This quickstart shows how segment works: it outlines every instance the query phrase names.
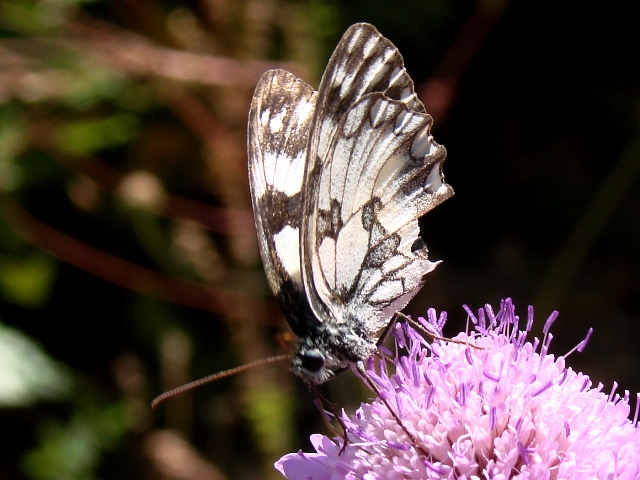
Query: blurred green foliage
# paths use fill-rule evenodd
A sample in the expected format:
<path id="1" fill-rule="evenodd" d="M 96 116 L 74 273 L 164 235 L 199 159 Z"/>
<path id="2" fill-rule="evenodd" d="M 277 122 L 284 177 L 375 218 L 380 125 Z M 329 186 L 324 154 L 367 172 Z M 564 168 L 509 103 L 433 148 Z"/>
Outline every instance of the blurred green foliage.
<path id="1" fill-rule="evenodd" d="M 103 459 L 104 452 L 121 446 L 124 436 L 128 429 L 128 424 L 125 412 L 126 405 L 113 403 L 100 409 L 95 400 L 78 404 L 71 417 L 63 423 L 52 419 L 44 420 L 37 428 L 38 447 L 27 453 L 22 460 L 23 471 L 32 478 L 40 480 L 55 480 L 60 479 L 81 480 L 94 477 Z M 88 407 L 92 411 L 85 411 Z"/>
<path id="2" fill-rule="evenodd" d="M 39 252 L 30 252 L 26 258 L 18 258 L 9 256 L 0 259 L 0 286 L 2 290 L 2 295 L 5 300 L 25 307 L 40 308 L 49 300 L 56 272 L 56 263 L 52 258 Z"/>
<path id="3" fill-rule="evenodd" d="M 640 192 L 638 188 L 640 67 L 633 57 L 637 43 L 635 16 L 622 7 L 582 4 L 578 9 L 553 2 L 459 1 L 340 2 L 322 0 L 158 2 L 154 0 L 0 0 L 0 319 L 0 426 L 4 441 L 0 454 L 0 479 L 184 478 L 278 478 L 270 465 L 282 454 L 307 447 L 308 434 L 325 429 L 307 390 L 280 365 L 247 372 L 172 399 L 155 412 L 148 408 L 151 399 L 163 391 L 193 379 L 283 351 L 276 340 L 287 328 L 264 281 L 251 214 L 246 169 L 246 117 L 253 88 L 264 69 L 285 67 L 315 85 L 340 34 L 355 21 L 369 21 L 400 48 L 420 96 L 434 117 L 434 137 L 449 149 L 444 171 L 457 195 L 426 217 L 423 232 L 433 257 L 445 260 L 410 307 L 410 313 L 423 314 L 428 306 L 449 310 L 451 335 L 464 326 L 463 302 L 474 308 L 510 295 L 521 310 L 534 302 L 540 322 L 555 307 L 562 313 L 554 328 L 556 354 L 567 352 L 592 325 L 596 331 L 584 355 L 571 357 L 572 366 L 609 385 L 616 379 L 625 390 L 640 391 L 640 353 L 637 344 L 640 309 Z M 346 374 L 326 386 L 328 397 L 349 410 L 368 392 Z"/>
<path id="4" fill-rule="evenodd" d="M 135 137 L 138 118 L 132 114 L 121 113 L 105 118 L 70 121 L 59 125 L 57 131 L 57 143 L 61 152 L 72 155 L 90 154 L 103 149 L 113 148 L 128 143 Z"/>

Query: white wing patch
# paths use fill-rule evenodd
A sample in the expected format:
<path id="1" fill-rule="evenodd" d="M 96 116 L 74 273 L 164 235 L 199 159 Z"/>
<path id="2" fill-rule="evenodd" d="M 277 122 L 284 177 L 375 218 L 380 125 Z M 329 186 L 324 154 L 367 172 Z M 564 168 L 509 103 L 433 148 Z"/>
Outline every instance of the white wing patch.
<path id="1" fill-rule="evenodd" d="M 283 162 L 281 156 L 274 152 L 267 152 L 263 157 L 265 177 L 263 182 L 259 184 L 262 188 L 257 192 L 259 195 L 264 193 L 268 185 L 274 190 L 281 192 L 290 197 L 302 191 L 305 168 L 305 160 L 304 156 L 298 156 L 290 159 L 290 163 Z"/>
<path id="2" fill-rule="evenodd" d="M 287 225 L 274 235 L 274 243 L 276 252 L 281 264 L 294 282 L 300 284 L 302 283 L 299 250 L 299 229 Z"/>

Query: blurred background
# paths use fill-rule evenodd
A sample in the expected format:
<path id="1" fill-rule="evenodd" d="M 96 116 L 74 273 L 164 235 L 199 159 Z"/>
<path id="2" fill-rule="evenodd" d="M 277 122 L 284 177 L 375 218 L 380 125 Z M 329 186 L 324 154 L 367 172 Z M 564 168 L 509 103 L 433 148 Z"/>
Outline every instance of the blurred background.
<path id="1" fill-rule="evenodd" d="M 281 364 L 259 368 L 176 397 L 153 412 L 148 403 L 162 391 L 202 376 L 284 351 L 281 342 L 289 331 L 268 289 L 257 250 L 247 179 L 246 120 L 252 91 L 263 70 L 285 67 L 316 87 L 328 57 L 346 28 L 359 20 L 372 23 L 399 48 L 423 102 L 435 120 L 433 135 L 449 151 L 444 173 L 457 195 L 424 218 L 423 233 L 433 258 L 444 260 L 406 311 L 419 316 L 430 306 L 450 312 L 446 333 L 453 336 L 466 324 L 462 303 L 476 309 L 510 296 L 523 316 L 528 304 L 535 305 L 538 331 L 553 308 L 560 311 L 551 352 L 562 355 L 583 339 L 590 326 L 596 330 L 585 352 L 571 355 L 568 364 L 610 388 L 640 392 L 639 334 L 640 308 L 640 71 L 637 17 L 621 5 L 582 2 L 572 9 L 552 1 L 518 2 L 505 0 L 447 1 L 196 0 L 189 2 L 153 0 L 0 0 L 0 479 L 278 479 L 271 463 L 285 453 L 309 448 L 308 434 L 326 431 L 306 387 Z M 347 373 L 322 390 L 334 403 L 351 411 L 369 393 Z"/>

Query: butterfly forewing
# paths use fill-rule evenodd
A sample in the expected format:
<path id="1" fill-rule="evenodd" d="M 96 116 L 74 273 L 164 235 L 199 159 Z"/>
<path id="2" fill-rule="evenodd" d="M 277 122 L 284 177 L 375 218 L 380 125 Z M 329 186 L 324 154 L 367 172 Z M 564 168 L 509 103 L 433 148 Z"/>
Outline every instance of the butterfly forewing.
<path id="1" fill-rule="evenodd" d="M 298 335 L 305 334 L 304 324 L 311 316 L 302 282 L 299 238 L 302 216 L 305 170 L 308 139 L 315 103 L 316 93 L 311 86 L 284 70 L 270 70 L 262 76 L 255 91 L 250 109 L 248 135 L 249 173 L 251 193 L 261 254 L 269 283 L 281 306 L 293 331 Z"/>

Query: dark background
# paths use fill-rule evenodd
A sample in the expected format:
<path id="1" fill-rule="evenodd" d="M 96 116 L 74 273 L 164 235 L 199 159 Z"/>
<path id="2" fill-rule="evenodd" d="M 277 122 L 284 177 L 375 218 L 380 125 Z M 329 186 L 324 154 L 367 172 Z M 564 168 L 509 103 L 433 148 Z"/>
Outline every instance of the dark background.
<path id="1" fill-rule="evenodd" d="M 170 400 L 156 411 L 148 409 L 151 398 L 174 385 L 284 351 L 279 342 L 288 330 L 266 286 L 257 251 L 246 176 L 246 118 L 252 90 L 263 70 L 282 65 L 316 86 L 327 59 L 345 29 L 356 21 L 370 21 L 396 45 L 434 122 L 433 135 L 449 151 L 444 173 L 457 195 L 424 218 L 423 233 L 434 259 L 444 260 L 406 311 L 420 316 L 430 306 L 450 312 L 446 333 L 454 336 L 466 322 L 462 303 L 476 309 L 511 296 L 521 316 L 534 304 L 538 332 L 552 309 L 560 310 L 551 351 L 560 356 L 582 340 L 590 326 L 596 330 L 584 354 L 572 354 L 567 364 L 598 382 L 634 393 L 640 390 L 638 335 L 640 276 L 640 98 L 637 17 L 624 3 L 471 1 L 257 1 L 205 0 L 184 3 L 130 0 L 75 2 L 0 0 L 0 433 L 0 479 L 197 478 L 279 478 L 270 465 L 284 453 L 308 448 L 308 434 L 326 431 L 304 385 L 288 373 L 286 364 L 258 368 Z M 326 386 L 325 395 L 350 411 L 368 394 L 349 373 Z"/>

